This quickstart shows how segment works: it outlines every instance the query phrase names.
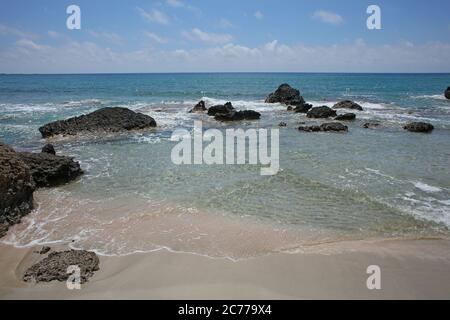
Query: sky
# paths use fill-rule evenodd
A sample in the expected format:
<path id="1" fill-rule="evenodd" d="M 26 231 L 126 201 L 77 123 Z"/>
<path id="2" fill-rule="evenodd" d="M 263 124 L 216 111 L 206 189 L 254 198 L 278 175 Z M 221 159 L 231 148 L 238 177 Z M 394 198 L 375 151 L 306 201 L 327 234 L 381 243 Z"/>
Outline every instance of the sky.
<path id="1" fill-rule="evenodd" d="M 344 0 L 126 0 L 0 0 L 0 73 L 113 73 L 156 72 L 450 72 L 450 0 Z M 81 30 L 68 30 L 66 23 L 70 15 L 65 12 L 69 5 L 78 5 L 81 11 Z M 381 10 L 381 30 L 368 30 L 366 22 L 370 15 L 366 12 L 369 5 L 378 5 Z"/>

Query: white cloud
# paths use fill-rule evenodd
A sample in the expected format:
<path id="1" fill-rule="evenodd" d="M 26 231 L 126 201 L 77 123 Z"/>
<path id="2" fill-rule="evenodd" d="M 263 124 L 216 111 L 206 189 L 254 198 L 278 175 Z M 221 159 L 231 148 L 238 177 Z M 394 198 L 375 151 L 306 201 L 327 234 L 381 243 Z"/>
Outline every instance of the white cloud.
<path id="1" fill-rule="evenodd" d="M 195 28 L 190 31 L 183 31 L 182 34 L 186 39 L 193 41 L 199 41 L 211 44 L 220 44 L 227 43 L 233 40 L 233 38 L 231 35 L 227 34 L 209 33 L 201 30 L 197 28 Z"/>
<path id="2" fill-rule="evenodd" d="M 1 24 L 0 25 L 0 35 L 10 35 L 15 36 L 21 38 L 37 39 L 39 37 L 38 36 L 32 33 L 26 32 L 16 28 Z"/>
<path id="3" fill-rule="evenodd" d="M 151 11 L 146 11 L 143 9 L 138 7 L 137 10 L 138 10 L 142 17 L 151 22 L 152 22 L 164 25 L 168 25 L 170 21 L 169 17 L 167 15 L 160 11 L 156 9 L 152 9 Z"/>
<path id="4" fill-rule="evenodd" d="M 317 10 L 312 16 L 313 19 L 326 23 L 336 25 L 343 23 L 344 19 L 338 14 L 332 12 L 321 10 Z"/>
<path id="5" fill-rule="evenodd" d="M 124 41 L 124 39 L 119 35 L 115 33 L 89 31 L 89 33 L 92 37 L 100 39 L 103 39 L 113 44 L 119 45 L 123 45 Z"/>
<path id="6" fill-rule="evenodd" d="M 264 14 L 260 11 L 256 11 L 254 14 L 254 17 L 259 20 L 262 20 L 264 18 Z"/>
<path id="7" fill-rule="evenodd" d="M 21 39 L 14 44 L 3 48 L 0 52 L 0 73 L 65 73 L 98 72 L 198 72 L 224 71 L 311 72 L 450 72 L 448 61 L 450 54 L 450 43 L 435 42 L 423 43 L 414 43 L 414 50 L 411 50 L 411 43 L 402 42 L 388 45 L 369 45 L 360 40 L 349 43 L 324 46 L 287 45 L 275 40 L 256 47 L 228 43 L 206 48 L 191 49 L 163 50 L 155 48 L 146 48 L 130 51 L 117 51 L 89 42 L 65 42 L 59 45 L 47 46 L 31 40 Z"/>
<path id="8" fill-rule="evenodd" d="M 150 32 L 144 32 L 144 33 L 147 37 L 153 41 L 158 43 L 160 44 L 164 44 L 168 42 L 168 39 L 160 36 L 154 33 Z"/>

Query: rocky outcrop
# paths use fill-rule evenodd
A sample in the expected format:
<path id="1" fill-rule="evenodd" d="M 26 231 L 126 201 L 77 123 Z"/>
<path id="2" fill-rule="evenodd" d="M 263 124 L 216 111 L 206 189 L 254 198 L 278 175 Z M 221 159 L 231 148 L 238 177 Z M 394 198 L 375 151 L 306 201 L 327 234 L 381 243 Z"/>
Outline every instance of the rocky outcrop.
<path id="1" fill-rule="evenodd" d="M 425 133 L 429 133 L 434 130 L 434 126 L 428 123 L 420 122 L 411 122 L 413 123 L 409 123 L 404 126 L 404 129 L 411 132 Z"/>
<path id="2" fill-rule="evenodd" d="M 156 122 L 152 117 L 123 108 L 117 107 L 113 107 L 111 108 L 103 108 L 87 115 L 71 118 L 67 120 L 61 120 L 47 124 L 39 128 L 43 138 L 45 138 L 57 135 L 75 135 L 79 133 L 94 132 L 117 132 L 135 130 L 156 127 Z"/>
<path id="3" fill-rule="evenodd" d="M 340 121 L 352 121 L 356 119 L 356 114 L 352 113 L 345 113 L 347 114 L 342 114 L 335 117 L 335 120 Z"/>
<path id="4" fill-rule="evenodd" d="M 233 111 L 224 114 L 220 113 L 216 114 L 215 119 L 215 120 L 220 121 L 226 122 L 227 121 L 232 121 L 253 120 L 259 120 L 261 116 L 261 114 L 255 111 L 250 110 L 238 111 L 233 110 Z"/>
<path id="5" fill-rule="evenodd" d="M 53 187 L 67 183 L 75 179 L 83 173 L 78 162 L 74 161 L 73 158 L 64 156 L 58 156 L 48 153 L 33 153 L 23 152 L 18 154 L 19 158 L 27 165 L 34 181 L 37 187 Z"/>
<path id="6" fill-rule="evenodd" d="M 328 131 L 337 132 L 346 132 L 348 131 L 348 127 L 340 123 L 334 122 L 332 123 L 325 123 L 319 126 L 320 125 L 306 126 L 301 126 L 297 129 L 300 131 L 311 132 L 330 132 Z"/>
<path id="7" fill-rule="evenodd" d="M 448 87 L 444 93 L 444 94 L 446 98 L 446 99 L 450 99 L 450 87 Z"/>
<path id="8" fill-rule="evenodd" d="M 232 106 L 231 102 L 228 102 L 224 105 L 219 105 L 213 106 L 208 109 L 208 115 L 211 116 L 215 116 L 218 114 L 227 114 L 235 110 L 236 109 Z"/>
<path id="9" fill-rule="evenodd" d="M 363 107 L 358 104 L 352 101 L 346 100 L 338 103 L 333 106 L 333 109 L 349 109 L 354 110 L 363 111 Z"/>
<path id="10" fill-rule="evenodd" d="M 310 118 L 325 118 L 334 117 L 337 115 L 336 111 L 326 106 L 321 106 L 323 107 L 318 107 L 312 108 L 309 112 L 308 110 L 307 117 Z"/>
<path id="11" fill-rule="evenodd" d="M 313 105 L 305 103 L 301 105 L 298 105 L 294 108 L 291 110 L 294 111 L 296 113 L 306 113 L 311 109 L 313 108 Z"/>
<path id="12" fill-rule="evenodd" d="M 0 238 L 4 236 L 11 225 L 19 223 L 22 217 L 28 214 L 33 208 L 33 192 L 36 188 L 30 172 L 29 168 L 13 149 L 0 142 Z"/>
<path id="13" fill-rule="evenodd" d="M 26 282 L 50 282 L 55 280 L 63 282 L 67 280 L 71 274 L 68 271 L 69 266 L 76 266 L 80 268 L 80 282 L 83 283 L 87 282 L 89 278 L 93 276 L 95 272 L 99 270 L 99 258 L 95 253 L 81 250 L 69 250 L 71 251 L 56 252 L 52 252 L 44 259 L 30 267 L 24 274 L 23 279 Z"/>
<path id="14" fill-rule="evenodd" d="M 53 154 L 51 155 L 56 155 L 56 152 L 53 145 L 51 144 L 47 144 L 42 148 L 41 152 L 44 153 Z"/>
<path id="15" fill-rule="evenodd" d="M 188 112 L 190 113 L 202 113 L 206 111 L 207 111 L 206 105 L 204 101 L 203 100 L 199 102 L 194 106 L 195 107 Z"/>
<path id="16" fill-rule="evenodd" d="M 297 106 L 305 104 L 305 101 L 301 95 L 299 90 L 293 88 L 287 84 L 283 84 L 273 93 L 272 93 L 266 98 L 265 103 L 281 103 L 292 106 Z"/>

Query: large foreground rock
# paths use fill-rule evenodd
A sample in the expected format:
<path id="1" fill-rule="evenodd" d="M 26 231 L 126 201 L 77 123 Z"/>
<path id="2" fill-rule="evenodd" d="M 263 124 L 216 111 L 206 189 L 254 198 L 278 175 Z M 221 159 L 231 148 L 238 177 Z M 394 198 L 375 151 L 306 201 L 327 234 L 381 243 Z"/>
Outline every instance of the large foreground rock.
<path id="1" fill-rule="evenodd" d="M 71 274 L 67 272 L 69 266 L 78 266 L 80 269 L 80 282 L 83 283 L 87 282 L 90 277 L 92 277 L 95 272 L 99 270 L 99 259 L 95 253 L 81 250 L 69 250 L 71 251 L 55 252 L 51 253 L 41 261 L 30 267 L 24 274 L 23 279 L 26 282 L 31 282 L 33 281 L 37 283 L 41 282 L 62 281 L 66 281 Z"/>
<path id="2" fill-rule="evenodd" d="M 308 110 L 307 117 L 310 118 L 325 118 L 334 117 L 337 115 L 336 111 L 326 106 L 321 106 L 323 107 L 318 107 L 312 108 L 309 112 Z"/>
<path id="3" fill-rule="evenodd" d="M 348 127 L 340 123 L 334 122 L 330 123 L 325 123 L 319 126 L 320 125 L 306 126 L 301 126 L 297 129 L 300 131 L 311 132 L 330 132 L 328 131 L 337 132 L 346 132 L 348 131 Z"/>
<path id="4" fill-rule="evenodd" d="M 267 103 L 282 103 L 287 105 L 296 106 L 305 104 L 305 101 L 301 95 L 299 90 L 293 88 L 288 84 L 282 84 L 276 91 L 268 96 L 265 101 Z"/>
<path id="5" fill-rule="evenodd" d="M 358 104 L 352 101 L 346 100 L 338 103 L 333 106 L 333 109 L 350 109 L 354 110 L 363 111 L 363 107 Z"/>
<path id="6" fill-rule="evenodd" d="M 450 87 L 448 87 L 444 93 L 445 97 L 448 99 L 450 99 Z"/>
<path id="7" fill-rule="evenodd" d="M 0 142 L 0 238 L 4 236 L 10 226 L 20 222 L 21 218 L 29 213 L 33 208 L 33 193 L 35 186 L 29 168 L 13 149 Z"/>
<path id="8" fill-rule="evenodd" d="M 139 113 L 133 111 L 126 108 L 114 107 L 112 108 L 103 108 L 87 115 L 71 118 L 67 120 L 62 120 L 50 123 L 43 126 L 39 130 L 44 138 L 50 137 L 56 135 L 73 135 L 84 132 L 117 132 L 142 129 L 153 127 L 156 127 L 156 122 L 152 117 Z"/>
<path id="9" fill-rule="evenodd" d="M 53 187 L 67 183 L 75 179 L 83 173 L 78 162 L 74 161 L 73 158 L 64 156 L 58 156 L 48 153 L 33 153 L 23 152 L 17 154 L 20 158 L 29 168 L 33 179 L 37 187 Z"/>
<path id="10" fill-rule="evenodd" d="M 234 111 L 236 109 L 232 106 L 232 102 L 228 102 L 224 105 L 219 105 L 213 106 L 208 109 L 208 115 L 211 116 L 215 116 L 218 114 L 227 114 Z"/>
<path id="11" fill-rule="evenodd" d="M 204 101 L 203 100 L 199 102 L 194 106 L 195 107 L 188 112 L 190 113 L 201 113 L 207 111 L 206 105 Z"/>
<path id="12" fill-rule="evenodd" d="M 408 124 L 404 126 L 404 129 L 409 131 L 412 132 L 424 133 L 428 133 L 434 130 L 434 126 L 428 123 L 420 122 L 411 122 L 413 123 L 408 123 Z"/>
<path id="13" fill-rule="evenodd" d="M 234 111 L 224 114 L 216 114 L 215 119 L 215 120 L 220 121 L 233 121 L 252 120 L 256 120 L 260 119 L 261 115 L 261 114 L 255 111 L 249 110 L 245 110 L 243 111 Z"/>

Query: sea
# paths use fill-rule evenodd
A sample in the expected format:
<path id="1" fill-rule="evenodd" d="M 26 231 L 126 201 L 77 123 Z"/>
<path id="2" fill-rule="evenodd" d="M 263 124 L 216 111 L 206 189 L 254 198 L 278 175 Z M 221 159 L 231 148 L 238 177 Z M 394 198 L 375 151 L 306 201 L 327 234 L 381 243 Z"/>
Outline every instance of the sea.
<path id="1" fill-rule="evenodd" d="M 324 245 L 352 241 L 375 241 L 387 239 L 421 239 L 450 238 L 450 100 L 446 100 L 443 93 L 450 84 L 450 74 L 344 74 L 300 73 L 199 73 L 195 74 L 98 74 L 56 75 L 0 75 L 0 140 L 20 151 L 38 152 L 48 141 L 54 144 L 58 154 L 74 157 L 85 172 L 81 178 L 64 186 L 35 191 L 35 210 L 13 227 L 1 241 L 19 247 L 68 243 L 72 248 L 92 250 L 102 255 L 120 255 L 165 250 L 203 255 L 214 258 L 245 259 L 278 252 L 309 252 Z M 279 130 L 280 171 L 274 176 L 262 176 L 258 165 L 175 165 L 171 159 L 171 152 L 176 143 L 171 135 L 178 129 L 192 130 L 195 120 L 203 121 L 204 129 L 255 128 Z M 46 123 L 88 113 L 104 107 L 125 107 L 151 116 L 157 121 L 157 129 L 115 134 L 83 135 L 43 139 L 37 129 Z M 302 123 L 319 124 L 324 121 L 308 119 L 305 115 L 288 112 L 285 105 L 264 103 L 266 96 L 284 82 L 299 89 L 305 100 L 315 106 L 332 106 L 340 100 L 351 100 L 360 104 L 365 111 L 357 112 L 357 120 L 348 123 L 349 133 L 307 133 L 296 130 Z M 220 123 L 204 114 L 192 114 L 187 112 L 201 99 L 208 107 L 230 101 L 238 110 L 254 110 L 261 113 L 261 120 L 232 123 Z M 409 133 L 402 126 L 411 121 L 431 122 L 436 129 L 430 134 Z M 362 128 L 366 122 L 377 122 L 382 125 L 376 129 Z M 279 128 L 279 122 L 285 122 L 287 127 Z"/>

